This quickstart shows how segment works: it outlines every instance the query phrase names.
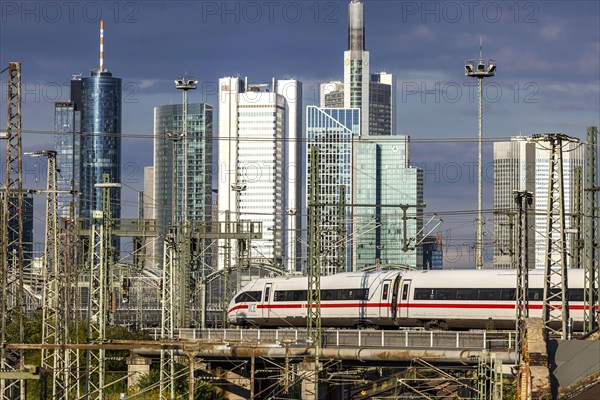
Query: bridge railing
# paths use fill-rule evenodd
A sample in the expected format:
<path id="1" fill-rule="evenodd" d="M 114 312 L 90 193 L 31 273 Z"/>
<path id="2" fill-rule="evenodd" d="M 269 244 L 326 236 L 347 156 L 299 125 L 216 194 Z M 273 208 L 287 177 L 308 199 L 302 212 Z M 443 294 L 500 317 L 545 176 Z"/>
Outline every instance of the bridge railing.
<path id="1" fill-rule="evenodd" d="M 402 330 L 398 331 L 384 330 L 327 329 L 322 331 L 323 347 L 374 347 L 397 348 L 449 348 L 472 349 L 515 349 L 515 334 L 511 331 L 424 331 Z M 304 329 L 286 329 L 179 329 L 179 339 L 204 341 L 209 342 L 253 342 L 264 343 L 289 342 L 293 344 L 306 344 L 306 333 Z"/>

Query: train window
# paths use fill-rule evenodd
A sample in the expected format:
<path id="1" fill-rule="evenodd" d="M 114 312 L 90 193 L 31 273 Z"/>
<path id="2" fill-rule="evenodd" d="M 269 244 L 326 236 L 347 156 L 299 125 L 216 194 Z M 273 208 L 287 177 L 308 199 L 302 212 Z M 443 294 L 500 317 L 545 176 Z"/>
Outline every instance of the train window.
<path id="1" fill-rule="evenodd" d="M 307 301 L 307 291 L 305 290 L 294 290 L 296 291 L 291 291 L 292 297 L 291 301 Z M 290 299 L 287 300 L 290 301 Z"/>
<path id="2" fill-rule="evenodd" d="M 405 284 L 403 285 L 402 294 L 402 300 L 407 300 L 408 298 L 408 296 L 409 284 Z M 415 294 L 415 298 L 416 300 L 416 296 Z"/>
<path id="3" fill-rule="evenodd" d="M 475 289 L 467 289 L 464 288 L 460 289 L 456 289 L 456 300 L 476 300 L 477 298 L 477 290 Z"/>
<path id="4" fill-rule="evenodd" d="M 389 286 L 390 285 L 386 283 L 385 285 L 384 283 L 382 294 L 382 300 L 387 300 L 388 296 Z"/>
<path id="5" fill-rule="evenodd" d="M 336 292 L 335 290 L 322 290 L 321 293 L 321 300 L 329 301 L 334 300 L 335 300 Z"/>
<path id="6" fill-rule="evenodd" d="M 516 299 L 516 293 L 515 289 L 501 289 L 500 292 L 500 300 L 507 301 L 515 301 Z"/>
<path id="7" fill-rule="evenodd" d="M 248 292 L 243 292 L 238 295 L 235 299 L 236 304 L 237 303 L 244 302 L 258 302 L 260 298 L 262 293 L 259 291 L 252 291 Z"/>
<path id="8" fill-rule="evenodd" d="M 569 300 L 572 301 L 583 301 L 584 299 L 584 290 L 582 289 L 569 289 Z"/>
<path id="9" fill-rule="evenodd" d="M 264 298 L 264 302 L 268 302 L 269 301 L 270 287 L 266 287 L 265 290 Z"/>
<path id="10" fill-rule="evenodd" d="M 481 300 L 496 300 L 500 298 L 500 290 L 498 289 L 479 289 L 478 294 L 478 299 Z"/>
<path id="11" fill-rule="evenodd" d="M 528 300 L 531 301 L 542 301 L 543 299 L 543 289 L 529 289 L 528 292 Z"/>
<path id="12" fill-rule="evenodd" d="M 450 300 L 454 299 L 455 295 L 455 293 L 453 289 L 435 289 L 434 294 L 434 299 L 439 300 Z"/>
<path id="13" fill-rule="evenodd" d="M 417 300 L 429 300 L 433 299 L 433 289 L 428 289 L 418 288 L 414 290 L 414 299 Z"/>
<path id="14" fill-rule="evenodd" d="M 284 291 L 276 290 L 274 293 L 274 301 L 278 302 L 279 301 L 286 301 L 286 296 L 288 292 Z"/>

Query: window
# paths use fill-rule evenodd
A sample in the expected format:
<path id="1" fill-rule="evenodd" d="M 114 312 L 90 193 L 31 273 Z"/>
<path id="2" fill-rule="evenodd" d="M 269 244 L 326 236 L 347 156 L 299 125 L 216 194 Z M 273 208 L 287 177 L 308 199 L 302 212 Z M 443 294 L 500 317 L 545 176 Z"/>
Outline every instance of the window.
<path id="1" fill-rule="evenodd" d="M 387 282 L 385 285 L 384 283 L 382 295 L 382 300 L 387 300 L 388 298 L 389 285 Z"/>
<path id="2" fill-rule="evenodd" d="M 248 292 L 243 292 L 238 295 L 235 299 L 236 304 L 237 303 L 246 302 L 259 302 L 261 297 L 261 291 L 250 291 Z"/>
<path id="3" fill-rule="evenodd" d="M 479 289 L 478 295 L 478 299 L 486 301 L 495 300 L 499 299 L 500 295 L 500 290 L 498 289 Z"/>
<path id="4" fill-rule="evenodd" d="M 407 300 L 408 298 L 408 296 L 409 284 L 405 284 L 403 285 L 402 294 L 402 300 Z M 415 295 L 415 299 L 417 299 L 416 297 L 416 293 Z"/>
<path id="5" fill-rule="evenodd" d="M 427 289 L 419 288 L 414 290 L 414 300 L 429 300 L 433 299 L 433 289 Z M 403 299 L 404 297 L 404 288 L 403 290 Z M 409 285 L 405 285 L 406 288 Z"/>
<path id="6" fill-rule="evenodd" d="M 268 302 L 269 301 L 270 287 L 266 287 L 264 295 L 264 302 Z"/>

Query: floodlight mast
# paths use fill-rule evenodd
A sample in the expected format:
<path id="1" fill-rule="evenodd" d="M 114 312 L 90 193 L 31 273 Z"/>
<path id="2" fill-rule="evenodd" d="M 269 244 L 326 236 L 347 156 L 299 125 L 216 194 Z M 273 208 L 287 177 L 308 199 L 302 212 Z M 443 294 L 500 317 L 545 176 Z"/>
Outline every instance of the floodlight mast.
<path id="1" fill-rule="evenodd" d="M 483 227 L 482 204 L 482 138 L 483 100 L 482 96 L 483 88 L 483 79 L 489 77 L 495 76 L 496 66 L 495 60 L 490 59 L 484 60 L 482 54 L 482 42 L 480 38 L 480 52 L 479 59 L 475 60 L 467 60 L 465 63 L 465 75 L 471 77 L 478 79 L 478 171 L 478 203 L 476 227 L 475 255 L 476 269 L 482 269 L 484 264 L 483 261 Z"/>

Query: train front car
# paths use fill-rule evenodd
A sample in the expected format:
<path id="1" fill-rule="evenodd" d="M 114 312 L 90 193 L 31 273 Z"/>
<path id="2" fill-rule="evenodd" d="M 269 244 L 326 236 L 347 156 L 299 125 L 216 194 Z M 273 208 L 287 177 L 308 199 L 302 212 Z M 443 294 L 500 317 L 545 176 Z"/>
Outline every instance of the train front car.
<path id="1" fill-rule="evenodd" d="M 263 298 L 264 282 L 262 279 L 258 279 L 247 284 L 238 292 L 233 297 L 228 306 L 227 315 L 228 322 L 233 325 L 248 326 L 253 326 L 257 323 L 262 311 L 259 306 Z"/>

